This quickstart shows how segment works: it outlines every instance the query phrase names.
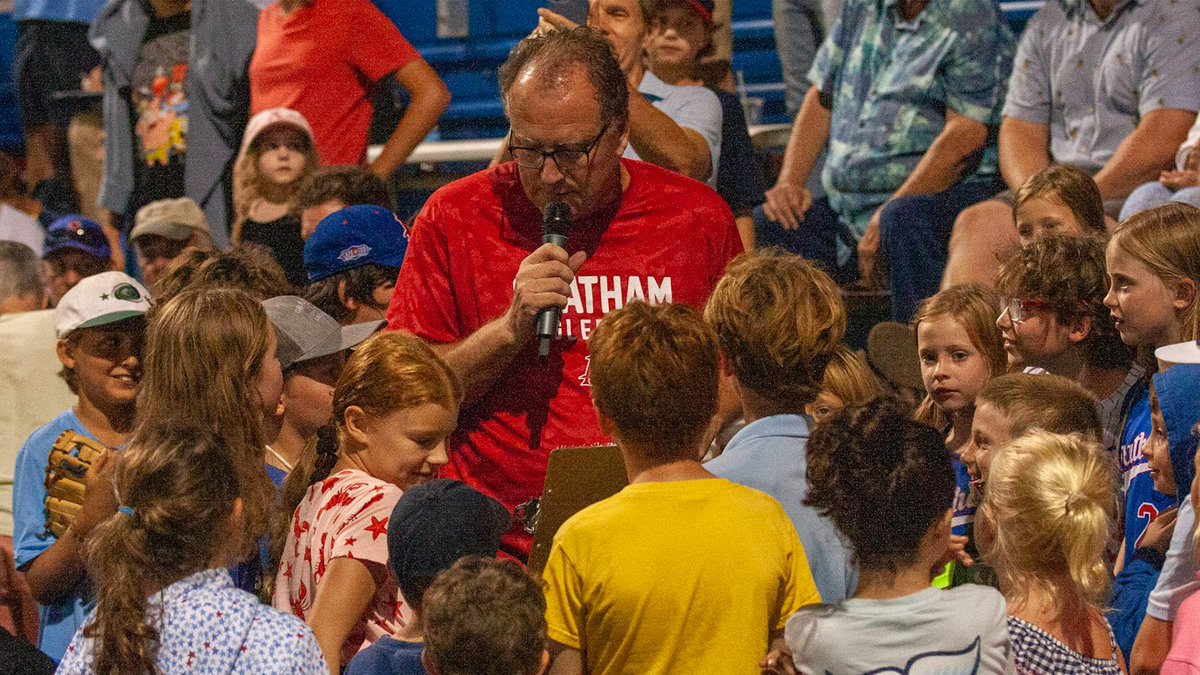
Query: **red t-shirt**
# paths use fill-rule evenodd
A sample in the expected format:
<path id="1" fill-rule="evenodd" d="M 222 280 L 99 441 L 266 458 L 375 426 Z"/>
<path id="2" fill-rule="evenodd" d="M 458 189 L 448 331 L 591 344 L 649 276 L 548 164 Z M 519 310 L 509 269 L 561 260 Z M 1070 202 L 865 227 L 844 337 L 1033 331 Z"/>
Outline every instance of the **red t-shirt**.
<path id="1" fill-rule="evenodd" d="M 369 126 L 373 110 L 369 97 L 374 83 L 421 57 L 386 17 L 367 0 L 315 0 L 311 5 L 297 9 L 285 17 L 278 2 L 261 11 L 258 25 L 257 44 L 249 69 L 252 114 L 274 107 L 292 108 L 304 115 L 312 127 L 320 160 L 323 165 L 361 164 L 365 161 Z"/>
<path id="2" fill-rule="evenodd" d="M 709 186 L 641 161 L 621 160 L 630 177 L 618 206 L 574 225 L 566 246 L 569 251 L 585 250 L 589 257 L 577 274 L 559 331 L 568 338 L 553 341 L 550 358 L 543 364 L 532 341 L 483 399 L 461 413 L 444 476 L 461 479 L 511 508 L 541 495 L 549 453 L 558 448 L 604 444 L 611 441 L 601 433 L 591 404 L 587 339 L 603 315 L 633 299 L 703 306 L 730 259 L 743 250 L 729 208 Z M 461 341 L 506 311 L 512 299 L 512 284 L 521 261 L 542 244 L 541 215 L 523 192 L 514 163 L 507 163 L 449 184 L 433 194 L 416 220 L 388 316 L 389 328 L 409 331 L 435 344 Z M 527 556 L 532 541 L 516 523 L 504 543 Z"/>

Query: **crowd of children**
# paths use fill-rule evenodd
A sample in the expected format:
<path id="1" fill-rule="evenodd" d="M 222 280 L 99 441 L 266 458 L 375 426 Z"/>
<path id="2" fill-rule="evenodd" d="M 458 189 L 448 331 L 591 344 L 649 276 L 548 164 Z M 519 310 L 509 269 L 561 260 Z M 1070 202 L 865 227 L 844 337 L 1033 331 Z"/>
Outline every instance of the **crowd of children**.
<path id="1" fill-rule="evenodd" d="M 552 534 L 537 575 L 500 540 L 521 519 L 479 484 L 439 477 L 457 437 L 482 414 L 468 375 L 449 366 L 446 348 L 384 326 L 410 235 L 382 180 L 362 167 L 318 167 L 318 141 L 303 114 L 273 107 L 251 118 L 236 162 L 232 251 L 215 250 L 204 211 L 188 198 L 156 200 L 138 210 L 128 237 L 141 279 L 110 269 L 120 257 L 100 224 L 76 215 L 49 223 L 41 262 L 44 287 L 26 282 L 38 257 L 20 244 L 0 246 L 0 312 L 43 313 L 53 324 L 44 346 L 74 402 L 28 436 L 15 457 L 12 560 L 0 554 L 0 609 L 26 586 L 37 606 L 35 639 L 27 644 L 0 627 L 0 672 L 187 672 L 435 675 L 861 673 L 1200 673 L 1200 533 L 1195 526 L 1200 404 L 1200 210 L 1183 202 L 1197 189 L 1171 174 L 1141 196 L 1171 201 L 1109 224 L 1096 182 L 1077 168 L 1050 165 L 1015 191 L 1012 216 L 1021 244 L 1005 254 L 993 284 L 951 285 L 921 303 L 905 334 L 924 399 L 906 402 L 881 368 L 848 345 L 849 309 L 831 275 L 798 256 L 764 249 L 733 258 L 699 309 L 664 300 L 618 302 L 587 336 L 587 388 L 599 428 L 619 452 L 627 484 L 571 514 Z M 693 85 L 713 27 L 709 1 L 666 3 L 646 44 L 648 67 L 665 82 Z M 50 448 L 68 430 L 108 448 L 80 478 L 85 488 L 71 527 L 55 535 L 46 516 Z M 739 104 L 729 97 L 716 185 L 734 209 L 746 249 L 754 244 L 748 213 L 763 189 L 735 179 L 751 156 Z"/>

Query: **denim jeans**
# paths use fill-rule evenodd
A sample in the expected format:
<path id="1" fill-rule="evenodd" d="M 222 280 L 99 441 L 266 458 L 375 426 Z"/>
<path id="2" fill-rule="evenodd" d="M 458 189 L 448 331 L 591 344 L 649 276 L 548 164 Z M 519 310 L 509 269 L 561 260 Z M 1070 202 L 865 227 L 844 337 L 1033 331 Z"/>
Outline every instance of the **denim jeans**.
<path id="1" fill-rule="evenodd" d="M 938 292 L 947 261 L 949 240 L 953 225 L 959 213 L 970 206 L 990 198 L 1001 190 L 1001 183 L 985 182 L 959 183 L 941 193 L 898 198 L 885 206 L 880 219 L 881 250 L 888 266 L 892 297 L 892 319 L 901 323 L 909 322 L 921 301 Z"/>
<path id="2" fill-rule="evenodd" d="M 1119 220 L 1123 221 L 1131 216 L 1143 211 L 1172 202 L 1185 203 L 1200 209 L 1200 187 L 1187 187 L 1174 192 L 1155 180 L 1144 184 L 1135 189 L 1126 200 L 1120 212 Z"/>

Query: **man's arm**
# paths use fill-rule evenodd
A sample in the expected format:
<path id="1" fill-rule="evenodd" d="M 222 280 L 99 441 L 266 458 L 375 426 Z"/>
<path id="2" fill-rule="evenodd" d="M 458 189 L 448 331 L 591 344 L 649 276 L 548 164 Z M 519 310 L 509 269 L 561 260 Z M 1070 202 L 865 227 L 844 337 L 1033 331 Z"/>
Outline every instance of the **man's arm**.
<path id="1" fill-rule="evenodd" d="M 550 307 L 565 307 L 570 296 L 570 282 L 587 257 L 583 251 L 570 255 L 560 247 L 545 243 L 522 262 L 513 283 L 513 300 L 504 314 L 481 327 L 467 338 L 456 343 L 432 346 L 462 380 L 465 395 L 464 408 L 480 399 L 508 369 L 515 357 L 534 336 L 534 323 L 539 312 Z"/>
<path id="2" fill-rule="evenodd" d="M 764 212 L 768 219 L 779 223 L 786 229 L 797 229 L 811 203 L 811 197 L 805 186 L 814 165 L 828 141 L 832 116 L 831 110 L 822 104 L 820 90 L 813 85 L 807 92 L 792 128 L 786 149 L 782 168 L 776 185 L 765 193 Z"/>
<path id="3" fill-rule="evenodd" d="M 585 671 L 582 653 L 578 650 L 566 646 L 553 640 L 549 640 L 550 666 L 546 675 L 582 675 Z"/>
<path id="4" fill-rule="evenodd" d="M 629 108 L 629 142 L 643 160 L 701 181 L 708 179 L 712 164 L 712 157 L 707 143 L 699 132 L 679 125 L 669 116 L 652 105 L 630 83 Z"/>
<path id="5" fill-rule="evenodd" d="M 1146 114 L 1135 129 L 1118 147 L 1111 159 L 1094 177 L 1102 198 L 1106 200 L 1126 197 L 1137 187 L 1144 183 L 1157 180 L 1161 171 L 1172 167 L 1177 150 L 1197 117 L 1194 111 L 1174 109 L 1160 109 Z"/>
<path id="6" fill-rule="evenodd" d="M 1031 176 L 1049 164 L 1050 129 L 1048 125 L 1030 122 L 1006 116 L 1002 121 L 998 139 L 999 163 L 1001 173 L 1009 189 L 1015 191 Z"/>

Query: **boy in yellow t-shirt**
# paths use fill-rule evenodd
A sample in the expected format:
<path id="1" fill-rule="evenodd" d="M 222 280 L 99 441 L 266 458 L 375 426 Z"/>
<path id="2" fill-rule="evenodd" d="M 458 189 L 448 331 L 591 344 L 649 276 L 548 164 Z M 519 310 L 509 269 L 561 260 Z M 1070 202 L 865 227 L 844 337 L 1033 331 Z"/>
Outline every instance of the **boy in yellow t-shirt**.
<path id="1" fill-rule="evenodd" d="M 557 533 L 544 573 L 548 627 L 554 672 L 604 674 L 688 672 L 756 675 L 770 643 L 780 638 L 788 616 L 803 606 L 820 602 L 800 540 L 781 506 L 767 495 L 712 476 L 699 462 L 703 432 L 715 409 L 719 360 L 716 339 L 695 310 L 685 306 L 634 303 L 609 314 L 590 339 L 592 396 L 602 430 L 620 446 L 631 484 L 621 492 L 574 515 Z"/>

